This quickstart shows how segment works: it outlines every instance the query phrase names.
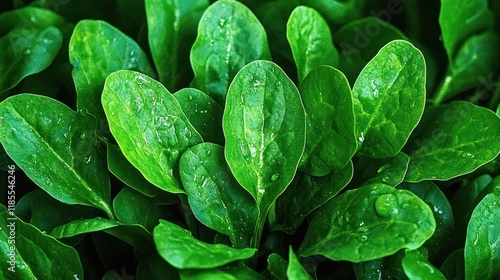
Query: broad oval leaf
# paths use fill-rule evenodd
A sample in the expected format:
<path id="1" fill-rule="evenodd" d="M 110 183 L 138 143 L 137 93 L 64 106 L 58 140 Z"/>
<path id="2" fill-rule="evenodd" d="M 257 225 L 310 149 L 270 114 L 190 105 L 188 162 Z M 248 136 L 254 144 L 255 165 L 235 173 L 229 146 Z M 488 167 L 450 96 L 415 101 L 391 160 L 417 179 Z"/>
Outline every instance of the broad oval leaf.
<path id="1" fill-rule="evenodd" d="M 180 270 L 180 275 L 182 280 L 211 280 L 215 279 L 220 280 L 266 280 L 266 278 L 252 269 L 246 266 L 233 266 L 229 267 L 222 268 L 204 269 L 186 269 Z"/>
<path id="2" fill-rule="evenodd" d="M 311 280 L 313 279 L 307 272 L 302 265 L 293 251 L 291 247 L 290 246 L 289 253 L 289 261 L 288 266 L 286 272 L 287 279 L 292 280 Z"/>
<path id="3" fill-rule="evenodd" d="M 116 217 L 120 222 L 132 225 L 136 224 L 141 225 L 146 229 L 151 232 L 158 223 L 160 216 L 160 211 L 154 199 L 146 196 L 130 188 L 124 187 L 113 200 L 113 207 Z"/>
<path id="4" fill-rule="evenodd" d="M 352 262 L 360 262 L 372 260 L 391 255 L 404 248 L 411 249 L 417 249 L 427 240 L 431 237 L 434 232 L 436 225 L 432 212 L 428 205 L 412 193 L 405 190 L 399 190 L 384 184 L 373 184 L 356 189 L 348 191 L 334 198 L 317 211 L 313 218 L 299 251 L 301 256 L 323 255 L 333 260 L 344 260 Z"/>
<path id="5" fill-rule="evenodd" d="M 304 79 L 299 88 L 306 112 L 306 143 L 304 153 L 301 159 L 300 169 L 303 171 L 315 176 L 324 176 L 332 171 L 341 169 L 348 164 L 356 151 L 357 145 L 354 130 L 354 115 L 350 88 L 347 80 L 343 74 L 334 68 L 326 66 L 320 66 L 314 70 Z"/>
<path id="6" fill-rule="evenodd" d="M 160 82 L 164 84 L 166 88 L 172 91 L 177 90 L 180 84 L 187 78 L 190 73 L 189 62 L 189 53 L 191 45 L 194 43 L 194 36 L 199 21 L 204 11 L 210 5 L 208 0 L 194 0 L 189 1 L 177 0 L 146 0 L 145 5 L 147 17 L 148 31 L 148 39 L 153 59 L 157 69 Z"/>
<path id="7" fill-rule="evenodd" d="M 474 105 L 468 102 L 457 101 L 444 105 L 428 108 L 425 113 L 420 124 L 410 142 L 409 151 L 410 161 L 405 181 L 410 182 L 418 182 L 424 180 L 447 180 L 474 171 L 482 165 L 494 159 L 500 152 L 500 118 L 488 109 Z"/>
<path id="8" fill-rule="evenodd" d="M 192 88 L 184 88 L 173 94 L 179 103 L 183 111 L 193 126 L 200 134 L 206 142 L 210 142 L 218 144 L 224 144 L 224 138 L 222 130 L 222 120 L 223 110 L 210 96 L 199 90 Z"/>
<path id="9" fill-rule="evenodd" d="M 20 94 L 7 99 L 0 104 L 0 140 L 7 153 L 26 174 L 29 178 L 53 197 L 62 202 L 69 204 L 78 204 L 96 207 L 104 211 L 109 217 L 113 217 L 110 202 L 110 195 L 109 174 L 107 170 L 104 152 L 96 135 L 96 120 L 91 116 L 73 111 L 64 104 L 46 97 L 29 94 Z"/>
<path id="10" fill-rule="evenodd" d="M 337 25 L 341 25 L 352 21 L 363 16 L 362 12 L 365 5 L 366 0 L 351 0 L 347 1 L 343 0 L 300 0 L 300 2 L 306 5 L 315 9 L 325 16 L 328 21 L 332 24 Z"/>
<path id="11" fill-rule="evenodd" d="M 446 280 L 446 277 L 435 267 L 427 260 L 426 252 L 425 248 L 414 250 L 406 250 L 405 255 L 402 260 L 402 266 L 407 277 L 411 280 Z"/>
<path id="12" fill-rule="evenodd" d="M 255 202 L 248 192 L 240 186 L 231 173 L 224 157 L 224 151 L 223 147 L 215 144 L 207 143 L 201 143 L 187 150 L 181 157 L 179 166 L 182 182 L 186 192 L 191 209 L 196 218 L 209 227 L 230 237 L 232 244 L 240 248 L 250 246 L 251 241 L 258 218 L 259 212 Z"/>
<path id="13" fill-rule="evenodd" d="M 41 29 L 19 28 L 12 29 L 9 33 L 0 38 L 0 48 L 2 51 L 0 58 L 0 94 L 5 91 L 17 85 L 21 80 L 27 76 L 40 72 L 48 67 L 52 62 L 58 53 L 62 45 L 62 34 L 60 30 L 54 26 Z"/>
<path id="14" fill-rule="evenodd" d="M 253 256 L 257 250 L 252 248 L 237 249 L 221 244 L 209 244 L 195 239 L 189 231 L 179 226 L 164 220 L 160 220 L 160 224 L 154 229 L 154 241 L 160 256 L 173 266 L 179 269 L 203 269 L 219 267 L 234 261 L 247 259 Z"/>
<path id="15" fill-rule="evenodd" d="M 356 124 L 355 128 L 358 139 L 359 149 L 357 155 L 375 158 L 392 157 L 399 153 L 422 116 L 425 100 L 425 61 L 419 50 L 406 41 L 396 40 L 385 45 L 379 52 L 364 68 L 355 82 L 353 89 L 353 99 Z"/>
<path id="16" fill-rule="evenodd" d="M 223 105 L 228 88 L 235 75 L 243 66 L 252 61 L 262 59 L 271 59 L 265 30 L 252 12 L 245 5 L 233 0 L 222 0 L 214 3 L 204 13 L 198 26 L 198 35 L 192 48 L 190 58 L 195 75 L 192 85 L 207 93 L 219 103 Z"/>
<path id="17" fill-rule="evenodd" d="M 288 265 L 288 262 L 279 255 L 275 253 L 272 253 L 268 256 L 267 261 L 267 269 L 269 273 L 273 278 L 274 279 L 285 279 L 286 277 L 286 273 Z"/>
<path id="18" fill-rule="evenodd" d="M 472 214 L 468 227 L 464 253 L 465 255 L 465 271 L 466 279 L 497 279 L 500 275 L 500 248 L 498 245 L 500 242 L 500 227 L 497 225 L 500 220 L 500 192 L 497 191 L 487 195 L 478 205 Z"/>
<path id="19" fill-rule="evenodd" d="M 0 257 L 1 265 L 0 278 L 6 279 L 84 279 L 83 270 L 78 253 L 75 249 L 60 242 L 54 238 L 43 233 L 33 225 L 26 223 L 14 216 L 12 212 L 7 211 L 4 205 L 0 205 Z"/>
<path id="20" fill-rule="evenodd" d="M 298 90 L 281 69 L 274 62 L 264 61 L 255 61 L 244 67 L 236 76 L 229 88 L 223 118 L 223 129 L 226 139 L 225 153 L 228 164 L 237 180 L 255 199 L 260 210 L 266 213 L 268 208 L 285 189 L 294 177 L 305 143 L 305 113 Z"/>
<path id="21" fill-rule="evenodd" d="M 384 158 L 375 159 L 363 157 L 358 157 L 354 169 L 356 172 L 350 184 L 355 187 L 375 183 L 380 183 L 392 186 L 394 187 L 400 184 L 404 179 L 407 172 L 410 159 L 406 154 L 401 152 L 396 155 L 397 156 Z"/>
<path id="22" fill-rule="evenodd" d="M 293 11 L 288 20 L 286 33 L 298 71 L 298 79 L 301 83 L 309 73 L 320 65 L 324 65 L 337 66 L 339 55 L 333 44 L 331 33 L 328 24 L 318 12 L 311 8 L 304 6 L 299 6 Z"/>
<path id="23" fill-rule="evenodd" d="M 173 193 L 183 193 L 178 176 L 175 171 L 177 167 L 180 156 L 187 148 L 203 141 L 201 137 L 186 117 L 177 101 L 160 83 L 145 75 L 137 72 L 122 70 L 109 75 L 106 81 L 102 95 L 102 103 L 113 135 L 116 139 L 124 155 L 134 167 L 141 171 L 146 179 L 161 189 Z"/>
<path id="24" fill-rule="evenodd" d="M 69 45 L 69 59 L 74 68 L 72 74 L 77 94 L 77 108 L 86 110 L 100 121 L 106 119 L 101 104 L 101 94 L 107 76 L 113 72 L 120 70 L 135 70 L 153 77 L 153 71 L 150 66 L 146 55 L 137 43 L 117 29 L 104 21 L 94 20 L 82 20 L 76 26 L 71 37 Z"/>

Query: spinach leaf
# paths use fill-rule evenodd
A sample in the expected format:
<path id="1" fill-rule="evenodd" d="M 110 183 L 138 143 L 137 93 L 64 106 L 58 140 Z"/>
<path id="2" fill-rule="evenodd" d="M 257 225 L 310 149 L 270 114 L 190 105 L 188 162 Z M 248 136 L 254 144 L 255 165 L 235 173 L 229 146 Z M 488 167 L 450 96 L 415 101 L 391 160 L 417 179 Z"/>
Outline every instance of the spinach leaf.
<path id="1" fill-rule="evenodd" d="M 223 128 L 226 139 L 225 153 L 227 162 L 236 179 L 255 199 L 262 215 L 265 216 L 269 208 L 278 196 L 283 192 L 294 177 L 305 143 L 305 113 L 298 90 L 280 68 L 274 63 L 267 61 L 255 61 L 245 66 L 235 77 L 228 91 L 225 110 L 223 117 Z"/>
<path id="2" fill-rule="evenodd" d="M 173 266 L 179 269 L 187 269 L 194 268 L 198 269 L 215 268 L 229 263 L 234 261 L 247 259 L 251 257 L 256 253 L 256 249 L 250 248 L 237 249 L 221 244 L 208 244 L 194 238 L 189 231 L 184 229 L 179 226 L 164 220 L 160 220 L 160 224 L 154 229 L 154 241 L 160 256 Z"/>
<path id="3" fill-rule="evenodd" d="M 83 20 L 78 23 L 75 28 L 69 44 L 69 59 L 74 68 L 72 73 L 77 93 L 77 108 L 86 110 L 100 121 L 106 119 L 101 104 L 101 93 L 107 76 L 115 71 L 126 69 L 138 71 L 153 77 L 153 71 L 149 65 L 148 58 L 137 43 L 117 29 L 104 21 L 92 20 Z"/>
<path id="4" fill-rule="evenodd" d="M 156 225 L 157 225 L 160 218 L 160 212 L 156 204 L 154 199 L 146 196 L 130 188 L 124 187 L 113 200 L 113 208 L 118 221 L 132 225 L 136 224 L 141 225 L 151 233 Z"/>
<path id="5" fill-rule="evenodd" d="M 297 258 L 297 257 L 293 251 L 290 247 L 289 254 L 289 262 L 286 273 L 287 279 L 294 280 L 301 280 L 308 279 L 312 280 L 312 278 L 307 272 L 301 264 Z"/>
<path id="6" fill-rule="evenodd" d="M 184 114 L 178 102 L 160 83 L 141 73 L 126 70 L 122 70 L 109 75 L 106 81 L 102 95 L 102 103 L 107 116 L 112 134 L 116 139 L 125 157 L 143 174 L 146 179 L 158 187 L 168 192 L 175 193 L 183 193 L 175 168 L 182 153 L 188 148 L 203 141 L 201 137 Z"/>
<path id="7" fill-rule="evenodd" d="M 24 222 L 16 217 L 6 209 L 4 205 L 0 205 L 0 260 L 2 264 L 2 268 L 0 276 L 3 279 L 83 279 L 83 269 L 77 251 L 73 248 L 58 241 L 54 238 L 43 233 L 39 229 L 32 225 Z"/>
<path id="8" fill-rule="evenodd" d="M 267 41 L 266 33 L 259 21 L 247 7 L 235 0 L 222 0 L 214 3 L 204 13 L 198 26 L 198 34 L 191 51 L 191 62 L 195 75 L 192 85 L 207 93 L 222 106 L 229 86 L 236 73 L 246 64 L 252 61 L 262 59 L 270 59 L 270 53 Z"/>
<path id="9" fill-rule="evenodd" d="M 286 35 L 291 48 L 294 59 L 297 66 L 299 82 L 302 82 L 309 73 L 321 65 L 337 66 L 339 55 L 333 44 L 329 26 L 319 13 L 313 9 L 303 6 L 299 6 L 293 10 L 287 23 L 287 30 Z"/>
<path id="10" fill-rule="evenodd" d="M 273 278 L 274 279 L 282 279 L 286 278 L 288 264 L 286 260 L 284 259 L 279 255 L 275 253 L 272 253 L 268 256 L 267 261 L 267 267 L 268 271 Z"/>
<path id="11" fill-rule="evenodd" d="M 181 280 L 210 280 L 214 279 L 227 280 L 262 280 L 267 279 L 250 268 L 243 266 L 233 266 L 231 267 L 222 268 L 204 269 L 188 269 L 180 270 Z"/>
<path id="12" fill-rule="evenodd" d="M 496 157 L 500 152 L 500 118 L 491 111 L 467 102 L 457 101 L 444 105 L 427 108 L 420 124 L 409 142 L 409 149 L 410 161 L 405 181 L 410 182 L 418 182 L 424 180 L 447 180 L 473 171 Z"/>
<path id="13" fill-rule="evenodd" d="M 0 140 L 7 153 L 36 184 L 52 196 L 63 203 L 84 205 L 96 207 L 104 211 L 109 217 L 113 217 L 110 202 L 110 187 L 104 152 L 95 133 L 97 124 L 94 117 L 73 111 L 62 103 L 46 97 L 29 94 L 20 94 L 7 99 L 0 104 Z"/>
<path id="14" fill-rule="evenodd" d="M 407 277 L 411 280 L 426 280 L 431 279 L 442 280 L 446 280 L 445 276 L 436 268 L 431 264 L 427 260 L 426 252 L 425 248 L 414 250 L 406 250 L 405 255 L 402 260 L 402 266 Z"/>
<path id="15" fill-rule="evenodd" d="M 398 190 L 383 184 L 372 184 L 348 191 L 334 198 L 318 210 L 311 221 L 309 228 L 299 250 L 301 256 L 322 255 L 333 260 L 345 260 L 353 262 L 367 261 L 391 255 L 403 248 L 412 249 L 417 249 L 427 240 L 431 237 L 434 232 L 436 225 L 431 209 L 419 198 L 407 190 Z"/>
<path id="16" fill-rule="evenodd" d="M 348 83 L 344 75 L 339 71 L 331 67 L 325 66 L 320 66 L 311 72 L 304 80 L 299 88 L 305 109 L 306 113 L 306 146 L 300 164 L 301 170 L 315 176 L 324 176 L 332 171 L 341 169 L 348 164 L 356 151 L 357 145 L 354 133 L 354 116 L 351 93 Z"/>
<path id="17" fill-rule="evenodd" d="M 185 151 L 180 160 L 180 173 L 183 185 L 186 191 L 188 197 L 188 201 L 195 217 L 207 226 L 219 232 L 229 236 L 232 244 L 239 248 L 242 248 L 250 246 L 259 213 L 255 202 L 248 192 L 240 186 L 229 170 L 224 157 L 224 150 L 222 146 L 209 143 L 201 143 Z"/>
<path id="18" fill-rule="evenodd" d="M 390 157 L 397 155 L 401 150 L 413 130 L 417 125 L 422 115 L 425 101 L 425 63 L 422 55 L 419 50 L 406 41 L 392 41 L 381 49 L 377 55 L 367 64 L 360 74 L 353 87 L 353 102 L 356 122 L 355 129 L 358 139 L 359 149 L 357 155 L 375 158 Z"/>
<path id="19" fill-rule="evenodd" d="M 464 253 L 464 249 L 458 249 L 449 255 L 444 261 L 439 270 L 444 274 L 447 279 L 451 279 L 464 280 L 465 278 L 465 274 Z"/>
<path id="20" fill-rule="evenodd" d="M 157 254 L 145 256 L 139 260 L 137 271 L 137 279 L 141 279 L 172 280 L 176 280 L 180 279 L 178 270 L 171 266 Z"/>
<path id="21" fill-rule="evenodd" d="M 351 0 L 347 1 L 341 0 L 300 0 L 301 3 L 313 8 L 320 12 L 330 23 L 334 25 L 338 25 L 346 23 L 354 20 L 362 16 L 362 12 L 364 5 L 365 7 L 366 0 Z"/>
<path id="22" fill-rule="evenodd" d="M 177 0 L 146 0 L 145 4 L 147 16 L 148 32 L 148 39 L 153 59 L 157 69 L 160 82 L 168 89 L 172 91 L 178 90 L 180 86 L 190 73 L 189 64 L 189 48 L 194 42 L 194 36 L 199 20 L 209 4 L 208 0 L 183 1 Z"/>
<path id="23" fill-rule="evenodd" d="M 472 214 L 467 231 L 467 236 L 465 246 L 465 271 L 466 279 L 494 279 L 500 277 L 500 250 L 498 246 L 500 239 L 500 228 L 497 226 L 500 219 L 500 192 L 493 192 L 485 197 L 478 205 Z"/>
<path id="24" fill-rule="evenodd" d="M 358 157 L 354 169 L 356 172 L 352 182 L 350 184 L 353 186 L 358 186 L 376 183 L 381 183 L 392 186 L 397 186 L 404 180 L 410 159 L 406 154 L 401 152 L 396 155 L 397 156 L 377 159 L 373 159 L 365 157 Z"/>
<path id="25" fill-rule="evenodd" d="M 357 279 L 378 279 L 382 280 L 397 279 L 406 279 L 406 276 L 402 266 L 402 260 L 405 254 L 404 251 L 406 250 L 400 250 L 394 254 L 386 257 L 364 262 L 358 263 L 353 264 L 354 271 Z"/>

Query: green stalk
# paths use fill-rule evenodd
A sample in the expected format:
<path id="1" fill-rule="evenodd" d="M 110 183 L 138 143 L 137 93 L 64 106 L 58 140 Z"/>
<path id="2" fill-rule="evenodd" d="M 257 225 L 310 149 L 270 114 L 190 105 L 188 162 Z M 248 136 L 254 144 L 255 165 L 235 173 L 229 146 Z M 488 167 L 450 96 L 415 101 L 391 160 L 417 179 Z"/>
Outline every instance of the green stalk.
<path id="1" fill-rule="evenodd" d="M 195 238 L 198 238 L 198 232 L 196 219 L 188 203 L 187 197 L 186 194 L 179 194 L 179 197 L 181 204 L 185 221 L 189 229 L 192 233 Z"/>

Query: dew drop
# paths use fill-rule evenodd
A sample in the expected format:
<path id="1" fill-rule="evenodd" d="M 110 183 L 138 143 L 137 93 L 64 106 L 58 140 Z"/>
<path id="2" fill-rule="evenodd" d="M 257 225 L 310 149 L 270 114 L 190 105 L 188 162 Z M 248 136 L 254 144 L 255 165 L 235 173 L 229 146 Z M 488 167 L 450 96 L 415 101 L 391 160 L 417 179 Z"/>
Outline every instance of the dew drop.
<path id="1" fill-rule="evenodd" d="M 273 181 L 273 182 L 277 180 L 278 180 L 279 176 L 279 174 L 277 173 L 273 174 L 271 177 L 271 181 Z"/>
<path id="2" fill-rule="evenodd" d="M 254 87 L 257 87 L 261 85 L 261 82 L 259 80 L 255 80 L 253 84 Z"/>
<path id="3" fill-rule="evenodd" d="M 226 20 L 222 18 L 220 19 L 219 20 L 218 26 L 219 25 L 221 27 L 223 27 L 225 24 Z"/>
<path id="4" fill-rule="evenodd" d="M 50 179 L 46 179 L 45 183 L 48 185 L 51 185 L 52 183 Z"/>
<path id="5" fill-rule="evenodd" d="M 397 198 L 392 194 L 383 194 L 376 198 L 374 205 L 376 214 L 381 217 L 383 218 L 387 218 L 397 214 L 398 210 L 397 206 L 398 206 Z"/>
<path id="6" fill-rule="evenodd" d="M 80 139 L 82 140 L 86 139 L 87 135 L 85 133 L 81 133 L 80 135 Z"/>
<path id="7" fill-rule="evenodd" d="M 358 138 L 359 142 L 362 143 L 364 142 L 365 138 L 364 139 L 364 134 L 362 131 L 360 135 Z"/>
<path id="8" fill-rule="evenodd" d="M 31 49 L 27 48 L 29 49 L 27 49 L 24 51 L 24 55 L 30 55 L 31 53 Z"/>
<path id="9" fill-rule="evenodd" d="M 265 193 L 265 189 L 260 189 L 257 191 L 261 194 L 264 194 Z"/>
<path id="10" fill-rule="evenodd" d="M 360 235 L 356 238 L 361 242 L 364 242 L 369 238 L 365 235 Z"/>
<path id="11" fill-rule="evenodd" d="M 89 164 L 92 158 L 92 156 L 87 156 L 89 157 L 84 157 L 84 160 L 86 164 Z"/>
<path id="12" fill-rule="evenodd" d="M 377 173 L 380 173 L 392 167 L 392 165 L 390 164 L 384 164 L 386 165 L 382 165 L 377 171 Z"/>
<path id="13" fill-rule="evenodd" d="M 415 106 L 415 102 L 412 102 L 410 106 L 410 109 L 413 109 Z"/>
<path id="14" fill-rule="evenodd" d="M 371 80 L 371 86 L 373 90 L 373 93 L 374 97 L 378 97 L 379 95 L 379 91 L 377 87 L 374 82 L 374 80 Z"/>
<path id="15" fill-rule="evenodd" d="M 188 98 L 190 101 L 193 100 L 193 96 L 191 95 L 190 94 Z"/>

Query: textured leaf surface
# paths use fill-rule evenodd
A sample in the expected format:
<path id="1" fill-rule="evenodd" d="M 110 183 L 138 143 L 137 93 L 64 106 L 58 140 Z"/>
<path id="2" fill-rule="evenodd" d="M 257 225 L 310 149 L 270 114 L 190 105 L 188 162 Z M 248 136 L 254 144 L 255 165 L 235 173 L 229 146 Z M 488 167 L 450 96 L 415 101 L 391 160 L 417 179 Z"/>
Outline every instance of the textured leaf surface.
<path id="1" fill-rule="evenodd" d="M 198 26 L 198 35 L 191 51 L 191 62 L 195 75 L 193 86 L 207 93 L 219 103 L 223 106 L 227 90 L 233 78 L 240 69 L 248 63 L 255 60 L 264 59 L 270 60 L 270 53 L 264 28 L 250 10 L 242 4 L 233 0 L 222 0 L 214 3 L 204 13 Z"/>
<path id="2" fill-rule="evenodd" d="M 411 280 L 446 280 L 445 276 L 436 268 L 432 264 L 427 261 L 427 257 L 424 255 L 425 249 L 420 249 L 418 250 L 406 250 L 405 255 L 402 260 L 402 266 L 407 277 Z"/>
<path id="3" fill-rule="evenodd" d="M 301 159 L 301 170 L 315 176 L 323 176 L 334 170 L 339 170 L 347 165 L 356 151 L 357 145 L 354 133 L 354 115 L 350 87 L 344 75 L 339 71 L 331 67 L 325 66 L 321 66 L 309 74 L 304 80 L 299 88 L 307 116 L 306 119 L 306 144 L 304 153 Z"/>
<path id="4" fill-rule="evenodd" d="M 301 264 L 292 249 L 290 247 L 289 254 L 289 262 L 286 273 L 287 279 L 292 280 L 297 280 L 312 279 L 310 276 Z"/>
<path id="5" fill-rule="evenodd" d="M 223 119 L 223 129 L 226 139 L 225 153 L 228 164 L 236 179 L 255 199 L 259 208 L 267 213 L 267 209 L 284 190 L 294 177 L 305 143 L 305 113 L 298 90 L 281 69 L 274 63 L 267 61 L 257 61 L 249 64 L 242 69 L 234 79 L 229 89 Z"/>
<path id="6" fill-rule="evenodd" d="M 150 198 L 130 188 L 124 187 L 113 200 L 113 206 L 116 217 L 121 222 L 132 225 L 136 224 L 141 225 L 146 229 L 151 232 L 158 223 L 160 216 L 160 212 L 153 198 Z"/>
<path id="7" fill-rule="evenodd" d="M 466 279 L 497 279 L 500 275 L 500 228 L 497 223 L 500 219 L 500 192 L 493 192 L 485 197 L 478 205 L 472 214 L 471 219 L 468 226 L 467 235 L 465 246 L 465 271 Z"/>
<path id="8" fill-rule="evenodd" d="M 148 39 L 153 59 L 157 69 L 160 81 L 169 90 L 174 91 L 178 89 L 180 83 L 190 73 L 189 64 L 189 52 L 190 48 L 194 42 L 194 36 L 199 21 L 203 13 L 209 4 L 209 0 L 196 0 L 192 1 L 174 0 L 147 0 L 145 3 L 147 18 L 148 30 Z"/>
<path id="9" fill-rule="evenodd" d="M 32 225 L 22 221 L 13 215 L 2 205 L 0 208 L 0 256 L 1 266 L 0 277 L 7 280 L 14 279 L 74 279 L 77 277 L 83 280 L 83 269 L 78 254 L 74 248 L 70 247 L 43 233 L 38 229 Z M 9 263 L 13 258 L 8 254 L 12 254 L 14 258 L 13 266 Z M 7 269 L 13 267 L 14 272 Z"/>
<path id="10" fill-rule="evenodd" d="M 376 183 L 383 183 L 392 186 L 396 186 L 403 181 L 407 172 L 410 158 L 405 154 L 401 152 L 396 155 L 397 156 L 377 159 L 373 159 L 364 157 L 359 157 L 355 164 L 354 169 L 356 172 L 351 183 L 354 186 L 358 186 Z"/>
<path id="11" fill-rule="evenodd" d="M 224 268 L 202 269 L 192 269 L 180 270 L 181 280 L 211 280 L 215 279 L 220 280 L 263 280 L 267 279 L 255 271 L 245 266 L 234 266 L 232 267 Z"/>
<path id="12" fill-rule="evenodd" d="M 97 124 L 94 118 L 88 115 L 83 115 L 52 99 L 42 96 L 27 94 L 20 94 L 7 99 L 0 104 L 0 140 L 7 153 L 26 174 L 30 179 L 56 199 L 68 204 L 78 204 L 96 207 L 103 210 L 109 217 L 113 216 L 110 204 L 110 194 L 109 177 L 106 165 L 105 156 L 95 132 Z"/>
<path id="13" fill-rule="evenodd" d="M 182 182 L 187 194 L 189 203 L 194 215 L 204 224 L 213 229 L 230 237 L 232 244 L 240 248 L 249 246 L 258 217 L 259 213 L 255 202 L 248 192 L 240 186 L 231 173 L 224 157 L 224 150 L 222 146 L 209 143 L 202 143 L 187 150 L 182 156 L 180 162 L 180 171 Z"/>
<path id="14" fill-rule="evenodd" d="M 249 248 L 239 249 L 234 248 L 221 244 L 209 244 L 195 239 L 189 231 L 184 229 L 179 226 L 164 220 L 160 220 L 160 224 L 154 229 L 154 240 L 160 256 L 173 266 L 179 269 L 187 269 L 194 268 L 198 269 L 215 268 L 234 261 L 247 259 L 251 257 L 256 253 L 256 249 Z"/>
<path id="15" fill-rule="evenodd" d="M 102 101 L 109 123 L 111 132 L 116 139 L 124 155 L 151 183 L 164 190 L 173 193 L 183 193 L 178 176 L 174 171 L 181 155 L 187 148 L 201 142 L 202 138 L 190 123 L 176 100 L 160 83 L 145 75 L 137 72 L 124 70 L 113 73 L 107 78 L 102 97 Z"/>
<path id="16" fill-rule="evenodd" d="M 379 52 L 365 67 L 360 74 L 353 87 L 353 100 L 356 123 L 355 129 L 359 145 L 358 155 L 376 158 L 395 156 L 401 149 L 418 123 L 422 115 L 425 101 L 425 61 L 419 50 L 406 41 L 397 40 L 391 42 L 382 48 Z"/>
<path id="17" fill-rule="evenodd" d="M 333 44 L 330 29 L 327 23 L 319 13 L 313 9 L 305 6 L 298 6 L 292 13 L 289 18 L 287 25 L 287 39 L 290 44 L 298 72 L 298 78 L 299 82 L 303 81 L 306 76 L 314 69 L 321 65 L 337 66 L 339 55 Z"/>
<path id="18" fill-rule="evenodd" d="M 405 181 L 410 182 L 416 182 L 424 180 L 445 180 L 471 172 L 495 158 L 500 152 L 500 118 L 491 111 L 467 102 L 457 101 L 442 106 L 428 108 L 424 114 L 420 125 L 415 131 L 414 137 L 410 142 L 409 150 L 410 162 Z"/>
<path id="19" fill-rule="evenodd" d="M 344 260 L 354 262 L 359 262 L 371 260 L 391 255 L 403 248 L 412 249 L 419 248 L 434 232 L 436 225 L 431 209 L 421 200 L 409 191 L 403 190 L 398 190 L 383 184 L 373 184 L 356 189 L 348 191 L 334 198 L 317 211 L 313 218 L 299 251 L 302 256 L 323 255 L 333 260 Z"/>
<path id="20" fill-rule="evenodd" d="M 101 94 L 107 76 L 115 71 L 128 69 L 138 71 L 153 77 L 153 71 L 150 66 L 146 55 L 138 45 L 130 38 L 114 27 L 104 21 L 92 20 L 82 20 L 76 26 L 73 32 L 69 45 L 69 56 L 71 64 L 74 68 L 72 73 L 77 93 L 77 108 L 81 109 L 85 108 L 89 113 L 95 116 L 100 120 L 106 119 L 101 104 Z"/>

